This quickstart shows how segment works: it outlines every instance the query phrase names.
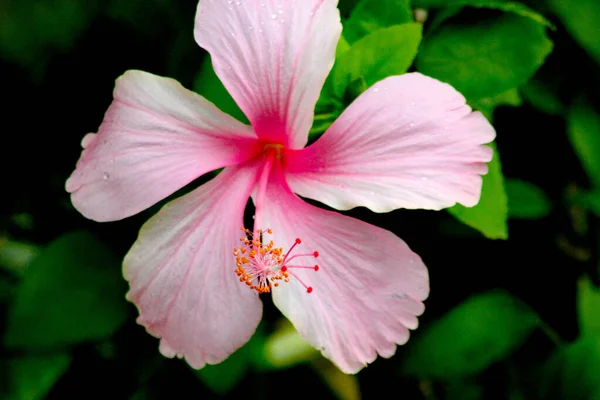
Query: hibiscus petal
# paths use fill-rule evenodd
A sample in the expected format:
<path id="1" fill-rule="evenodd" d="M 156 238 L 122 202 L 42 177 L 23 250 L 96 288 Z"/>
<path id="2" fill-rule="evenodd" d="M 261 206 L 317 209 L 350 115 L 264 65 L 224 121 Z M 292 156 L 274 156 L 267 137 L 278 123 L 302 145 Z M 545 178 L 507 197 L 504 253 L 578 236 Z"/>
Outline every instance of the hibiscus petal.
<path id="1" fill-rule="evenodd" d="M 303 338 L 346 373 L 356 373 L 379 355 L 386 358 L 394 355 L 397 344 L 403 344 L 409 339 L 409 329 L 417 329 L 417 318 L 424 310 L 423 301 L 429 294 L 428 272 L 420 258 L 400 239 L 390 232 L 358 220 L 311 206 L 294 195 L 282 180 L 275 177 L 269 185 L 261 219 L 267 223 L 263 226 L 272 228 L 274 242 L 285 249 L 299 237 L 302 242 L 294 248 L 292 255 L 319 251 L 318 259 L 308 256 L 293 259 L 288 264 L 288 270 L 293 272 L 308 286 L 312 287 L 311 293 L 293 276 L 290 281 L 273 288 L 273 302 L 293 324 Z M 319 270 L 294 268 L 290 266 L 312 266 L 317 263 Z"/>
<path id="2" fill-rule="evenodd" d="M 386 78 L 363 93 L 315 143 L 303 150 L 286 154 L 288 182 L 293 191 L 303 196 L 317 200 L 337 209 L 345 210 L 358 206 L 365 206 L 376 212 L 386 212 L 398 208 L 438 210 L 459 203 L 471 207 L 479 201 L 482 182 L 481 174 L 487 174 L 487 164 L 493 155 L 490 147 L 481 145 L 494 140 L 495 131 L 483 115 L 466 105 L 464 97 L 449 85 L 417 73 Z"/>
<path id="3" fill-rule="evenodd" d="M 87 218 L 103 222 L 121 219 L 137 213 L 163 199 L 204 173 L 249 159 L 258 151 L 258 141 L 251 128 L 240 123 L 217 109 L 214 105 L 198 95 L 184 88 L 175 80 L 156 76 L 142 71 L 129 71 L 117 80 L 113 101 L 97 134 L 87 134 L 81 143 L 84 148 L 76 169 L 66 183 L 66 191 L 71 192 L 73 205 Z"/>
<path id="4" fill-rule="evenodd" d="M 325 80 L 334 63 L 336 46 L 342 29 L 336 0 L 241 0 L 237 1 L 215 0 L 201 0 L 197 9 L 195 33 L 196 42 L 210 53 L 215 71 L 233 97 L 249 119 L 258 135 L 265 141 L 283 144 L 290 148 L 302 148 L 306 143 L 309 130 L 312 124 L 314 108 Z"/>
<path id="5" fill-rule="evenodd" d="M 126 298 L 135 303 L 141 313 L 137 321 L 153 335 L 161 338 L 160 350 L 166 357 L 183 356 L 192 367 L 200 368 L 207 364 L 219 363 L 244 344 L 252 335 L 261 319 L 262 305 L 256 293 L 240 283 L 235 273 L 235 260 L 232 253 L 234 247 L 239 246 L 240 228 L 243 224 L 243 213 L 250 191 L 256 180 L 256 167 L 236 167 L 227 168 L 211 181 L 192 192 L 168 204 L 144 225 L 137 240 L 124 260 L 124 275 L 131 285 Z"/>

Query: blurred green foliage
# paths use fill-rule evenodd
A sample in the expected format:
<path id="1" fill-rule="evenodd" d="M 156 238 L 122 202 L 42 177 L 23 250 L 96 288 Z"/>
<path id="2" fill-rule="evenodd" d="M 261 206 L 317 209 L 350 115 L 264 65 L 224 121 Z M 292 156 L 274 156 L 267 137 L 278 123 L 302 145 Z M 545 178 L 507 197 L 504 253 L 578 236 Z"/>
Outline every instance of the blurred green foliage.
<path id="1" fill-rule="evenodd" d="M 542 189 L 530 183 L 517 179 L 508 179 L 505 183 L 508 199 L 508 209 L 510 218 L 530 219 L 537 219 L 546 217 L 550 214 L 552 206 L 550 201 Z"/>
<path id="2" fill-rule="evenodd" d="M 381 28 L 404 24 L 413 22 L 412 13 L 409 0 L 387 1 L 382 2 L 375 0 L 362 0 L 356 6 L 349 17 L 344 24 L 343 36 L 348 43 L 352 44 L 367 35 Z"/>
<path id="3" fill-rule="evenodd" d="M 581 337 L 575 341 L 557 350 L 547 362 L 542 372 L 540 391 L 543 398 L 556 399 L 568 398 L 573 399 L 593 399 L 600 398 L 600 345 L 600 289 L 594 288 L 588 278 L 582 278 L 578 283 L 578 315 L 581 332 Z"/>
<path id="4" fill-rule="evenodd" d="M 6 400 L 30 400 L 43 399 L 54 384 L 67 369 L 71 361 L 71 356 L 67 353 L 56 353 L 56 354 L 40 356 L 26 356 L 12 359 L 7 363 L 6 370 L 8 374 L 9 380 L 7 391 L 4 395 Z"/>
<path id="5" fill-rule="evenodd" d="M 12 304 L 4 337 L 4 344 L 10 348 L 40 349 L 60 347 L 77 344 L 83 341 L 97 340 L 109 337 L 124 323 L 128 316 L 128 306 L 124 299 L 126 285 L 120 274 L 120 261 L 101 243 L 85 232 L 76 232 L 64 236 L 49 245 L 28 267 Z"/>
<path id="6" fill-rule="evenodd" d="M 350 400 L 367 397 L 368 387 L 414 388 L 413 398 L 476 399 L 488 398 L 533 399 L 600 399 L 600 227 L 600 80 L 600 3 L 596 0 L 567 1 L 559 0 L 340 0 L 344 29 L 333 68 L 318 103 L 310 140 L 316 140 L 357 96 L 384 77 L 416 70 L 451 84 L 464 94 L 468 103 L 498 125 L 498 136 L 488 174 L 484 176 L 481 201 L 473 208 L 456 205 L 440 217 L 439 232 L 426 232 L 427 243 L 416 243 L 431 272 L 433 294 L 419 329 L 391 361 L 379 360 L 357 376 L 345 375 L 300 338 L 292 326 L 269 315 L 251 340 L 223 363 L 192 372 L 182 362 L 157 356 L 156 341 L 132 323 L 136 313 L 124 297 L 127 289 L 120 270 L 122 255 L 137 229 L 117 223 L 98 235 L 78 230 L 85 223 L 71 208 L 66 212 L 71 221 L 55 227 L 52 235 L 40 236 L 47 222 L 26 204 L 6 211 L 0 231 L 0 304 L 6 312 L 0 354 L 0 397 L 12 400 L 60 398 L 60 389 L 89 375 L 116 368 L 130 382 L 122 397 L 144 399 L 175 397 L 177 388 L 161 383 L 160 377 L 191 377 L 188 387 L 231 398 L 248 397 L 250 385 L 256 397 L 265 397 L 265 387 L 275 387 L 286 373 L 294 386 L 317 382 L 315 392 Z M 46 90 L 61 91 L 69 74 L 47 77 L 49 66 L 81 48 L 96 52 L 89 35 L 101 43 L 112 29 L 123 29 L 112 46 L 124 41 L 128 53 L 142 43 L 151 43 L 154 58 L 167 60 L 155 70 L 179 79 L 241 122 L 248 121 L 215 74 L 210 59 L 192 43 L 194 1 L 138 0 L 82 1 L 72 0 L 0 1 L 0 56 L 9 67 L 8 81 L 15 70 L 25 72 Z M 488 290 L 521 281 L 528 272 L 536 277 L 518 297 L 505 290 Z M 547 160 L 548 148 L 559 148 L 573 158 Z M 98 51 L 93 62 L 121 66 L 114 58 Z M 66 193 L 53 209 L 50 205 L 43 216 L 65 210 Z M 485 272 L 478 276 L 463 266 L 469 261 Z M 564 285 L 542 292 L 551 277 Z M 549 320 L 562 315 L 561 323 L 571 320 L 569 330 Z M 68 171 L 58 170 L 60 194 Z M 449 241 L 445 254 L 437 255 L 434 247 Z M 530 143 L 524 153 L 512 151 L 522 143 Z M 140 68 L 137 60 L 127 62 L 123 68 Z M 471 274 L 480 281 L 461 285 Z M 401 223 L 389 222 L 388 229 L 401 229 Z M 502 252 L 515 247 L 508 262 Z M 122 228 L 130 233 L 111 241 Z M 153 385 L 166 386 L 167 397 Z M 92 33 L 94 24 L 109 26 Z M 424 217 L 423 226 L 437 228 Z M 500 379 L 503 392 L 495 394 Z"/>
<path id="7" fill-rule="evenodd" d="M 407 23 L 379 29 L 369 34 L 352 44 L 350 48 L 339 56 L 330 75 L 329 82 L 331 86 L 332 95 L 340 101 L 344 99 L 348 86 L 362 78 L 367 88 L 388 76 L 402 74 L 408 70 L 416 55 L 421 39 L 422 25 L 414 23 Z M 402 51 L 397 50 L 402 47 Z M 350 97 L 350 101 L 355 99 Z"/>
<path id="8" fill-rule="evenodd" d="M 217 393 L 221 394 L 225 394 L 234 388 L 243 379 L 245 375 L 256 363 L 259 369 L 263 359 L 263 351 L 265 339 L 263 331 L 260 327 L 250 340 L 241 348 L 234 353 L 223 362 L 215 365 L 209 365 L 195 372 L 203 383 Z"/>
<path id="9" fill-rule="evenodd" d="M 0 3 L 0 50 L 2 57 L 19 63 L 31 69 L 32 73 L 36 76 L 42 75 L 50 56 L 56 51 L 68 51 L 87 27 L 97 11 L 97 1 L 50 0 L 41 2 L 7 0 Z"/>
<path id="10" fill-rule="evenodd" d="M 578 99 L 572 106 L 567 116 L 568 129 L 567 130 L 571 144 L 578 155 L 591 181 L 595 187 L 600 187 L 600 157 L 597 156 L 600 154 L 600 117 L 589 103 L 582 99 Z"/>
<path id="11" fill-rule="evenodd" d="M 422 73 L 450 83 L 471 101 L 494 96 L 525 83 L 543 63 L 546 57 L 552 51 L 552 43 L 546 35 L 546 26 L 532 20 L 510 13 L 504 13 L 497 17 L 487 18 L 474 25 L 468 26 L 452 24 L 450 19 L 433 33 L 427 37 L 417 59 L 417 67 Z M 476 80 L 471 78 L 476 75 L 480 77 Z M 522 40 L 522 35 L 526 36 L 528 40 Z"/>
<path id="12" fill-rule="evenodd" d="M 594 287 L 588 278 L 583 277 L 578 283 L 578 317 L 581 334 L 600 339 L 600 288 Z"/>
<path id="13" fill-rule="evenodd" d="M 564 24 L 566 29 L 570 32 L 572 36 L 588 53 L 592 57 L 600 64 L 600 43 L 597 39 L 598 31 L 598 19 L 600 16 L 600 3 L 595 0 L 578 0 L 576 4 L 562 0 L 548 0 L 549 5 L 556 15 Z"/>
<path id="14" fill-rule="evenodd" d="M 404 361 L 403 372 L 426 379 L 455 380 L 474 374 L 484 369 L 494 362 L 504 359 L 528 338 L 534 329 L 540 325 L 540 321 L 535 312 L 515 298 L 504 292 L 492 292 L 472 297 L 449 312 L 443 317 L 428 327 L 426 331 L 413 340 Z"/>

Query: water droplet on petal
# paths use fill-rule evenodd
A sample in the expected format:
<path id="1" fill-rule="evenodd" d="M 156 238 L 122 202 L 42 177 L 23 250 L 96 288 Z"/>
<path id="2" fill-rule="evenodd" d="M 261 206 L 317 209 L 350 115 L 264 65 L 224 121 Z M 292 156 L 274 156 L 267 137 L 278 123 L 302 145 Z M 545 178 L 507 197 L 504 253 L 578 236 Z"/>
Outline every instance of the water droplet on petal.
<path id="1" fill-rule="evenodd" d="M 103 179 L 106 180 L 108 180 L 110 177 L 109 173 L 105 172 L 103 175 Z"/>
<path id="2" fill-rule="evenodd" d="M 273 13 L 272 15 L 271 13 L 271 18 L 275 20 L 276 18 L 277 20 L 277 14 Z"/>

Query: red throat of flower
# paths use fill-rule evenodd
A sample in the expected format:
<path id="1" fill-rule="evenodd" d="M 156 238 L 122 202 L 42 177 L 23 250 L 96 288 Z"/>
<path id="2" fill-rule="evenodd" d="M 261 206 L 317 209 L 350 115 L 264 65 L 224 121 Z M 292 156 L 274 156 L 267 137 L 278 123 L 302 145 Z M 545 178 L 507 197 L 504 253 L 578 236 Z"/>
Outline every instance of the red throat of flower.
<path id="1" fill-rule="evenodd" d="M 270 293 L 273 286 L 278 287 L 281 282 L 289 283 L 291 277 L 295 279 L 306 288 L 307 293 L 311 293 L 314 289 L 305 283 L 293 270 L 298 269 L 319 270 L 319 265 L 290 265 L 290 261 L 308 257 L 316 258 L 320 255 L 317 251 L 307 254 L 292 254 L 293 249 L 302 242 L 298 237 L 285 255 L 281 247 L 275 247 L 273 240 L 266 241 L 265 236 L 273 233 L 271 229 L 252 232 L 248 229 L 241 228 L 244 232 L 245 236 L 239 239 L 243 246 L 234 249 L 233 254 L 236 259 L 236 268 L 235 272 L 241 282 L 259 293 Z"/>

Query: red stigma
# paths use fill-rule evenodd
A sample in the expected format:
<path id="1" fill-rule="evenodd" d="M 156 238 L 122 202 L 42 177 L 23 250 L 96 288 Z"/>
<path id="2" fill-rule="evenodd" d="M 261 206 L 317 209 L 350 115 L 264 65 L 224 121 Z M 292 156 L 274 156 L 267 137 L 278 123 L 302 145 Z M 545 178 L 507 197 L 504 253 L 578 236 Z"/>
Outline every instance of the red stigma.
<path id="1" fill-rule="evenodd" d="M 317 265 L 311 266 L 306 263 L 295 261 L 305 257 L 318 257 L 319 253 L 317 251 L 298 254 L 292 254 L 293 250 L 303 242 L 297 237 L 286 254 L 281 247 L 276 247 L 273 240 L 267 240 L 264 236 L 273 234 L 272 229 L 257 229 L 253 231 L 242 227 L 243 235 L 240 239 L 242 247 L 234 248 L 233 252 L 236 262 L 236 268 L 235 272 L 240 282 L 261 294 L 271 292 L 273 287 L 279 287 L 281 283 L 289 283 L 290 279 L 294 279 L 306 289 L 307 293 L 313 293 L 313 287 L 305 283 L 303 275 L 299 270 L 312 270 L 317 271 L 321 268 Z"/>

